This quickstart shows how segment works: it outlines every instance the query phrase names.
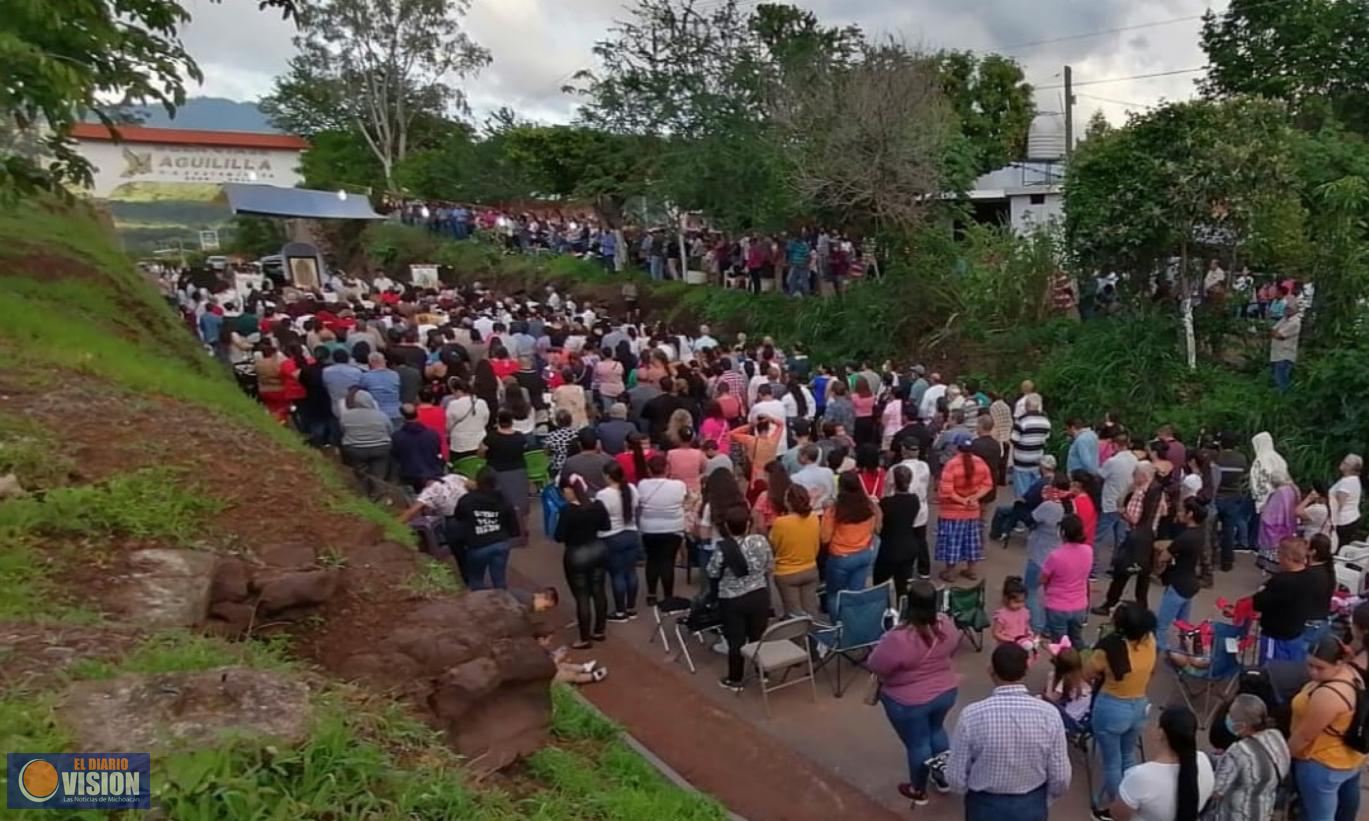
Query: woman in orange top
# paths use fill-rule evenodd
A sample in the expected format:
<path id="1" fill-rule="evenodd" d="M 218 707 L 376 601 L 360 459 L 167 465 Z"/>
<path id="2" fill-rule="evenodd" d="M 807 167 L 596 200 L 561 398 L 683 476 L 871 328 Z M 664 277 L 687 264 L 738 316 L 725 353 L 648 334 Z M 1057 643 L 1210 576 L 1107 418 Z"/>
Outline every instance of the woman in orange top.
<path id="1" fill-rule="evenodd" d="M 730 432 L 732 440 L 739 443 L 750 465 L 750 477 L 752 482 L 763 481 L 765 477 L 765 466 L 776 459 L 781 443 L 784 439 L 785 431 L 783 424 L 777 422 L 762 414 L 753 425 L 743 425 Z"/>
<path id="2" fill-rule="evenodd" d="M 943 467 L 938 486 L 938 520 L 935 558 L 947 565 L 939 577 L 948 584 L 954 580 L 956 565 L 963 561 L 966 567 L 959 574 L 971 581 L 977 580 L 976 564 L 983 559 L 982 523 L 980 499 L 994 490 L 994 480 L 987 463 L 970 451 L 970 441 L 962 441 L 958 447 L 959 453 Z"/>
<path id="3" fill-rule="evenodd" d="M 1352 723 L 1357 699 L 1363 697 L 1364 682 L 1352 662 L 1353 651 L 1343 645 L 1337 636 L 1326 634 L 1311 650 L 1306 660 L 1310 680 L 1292 701 L 1291 735 L 1288 744 L 1293 760 L 1293 773 L 1302 807 L 1300 817 L 1313 820 L 1330 819 L 1349 821 L 1358 816 L 1360 774 L 1367 756 L 1346 744 L 1344 735 Z"/>
<path id="4" fill-rule="evenodd" d="M 836 594 L 842 590 L 861 590 L 866 588 L 874 558 L 873 540 L 881 525 L 881 510 L 866 493 L 855 473 L 847 472 L 839 475 L 836 499 L 830 512 L 823 517 L 821 533 L 823 542 L 828 545 L 828 557 L 825 570 L 825 581 L 829 616 L 833 615 Z"/>

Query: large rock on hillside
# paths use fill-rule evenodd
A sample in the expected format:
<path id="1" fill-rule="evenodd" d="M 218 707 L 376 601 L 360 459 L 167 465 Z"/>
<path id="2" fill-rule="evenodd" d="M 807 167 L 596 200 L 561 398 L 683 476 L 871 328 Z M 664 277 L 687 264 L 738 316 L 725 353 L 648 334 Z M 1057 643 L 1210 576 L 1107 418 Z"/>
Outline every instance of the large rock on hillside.
<path id="1" fill-rule="evenodd" d="M 152 548 L 132 551 L 127 555 L 127 572 L 112 579 L 107 604 L 114 614 L 133 623 L 155 628 L 191 627 L 200 623 L 208 616 L 212 582 L 216 561 L 214 554 L 186 549 Z"/>
<path id="2" fill-rule="evenodd" d="M 405 624 L 397 624 L 384 640 L 353 655 L 342 664 L 343 675 L 385 686 L 400 676 L 413 682 L 409 695 L 430 713 L 436 725 L 446 733 L 452 745 L 480 771 L 498 770 L 539 749 L 547 740 L 551 716 L 550 685 L 556 667 L 534 637 L 534 623 L 524 607 L 507 592 L 491 590 L 471 592 L 452 600 L 431 602 L 416 609 Z"/>
<path id="3" fill-rule="evenodd" d="M 149 751 L 159 752 L 208 746 L 219 742 L 224 736 L 269 738 L 295 744 L 308 736 L 311 713 L 308 688 L 302 681 L 283 673 L 226 666 L 208 671 L 122 676 L 110 680 L 78 682 L 67 691 L 56 714 L 71 730 L 79 749 L 118 752 Z"/>

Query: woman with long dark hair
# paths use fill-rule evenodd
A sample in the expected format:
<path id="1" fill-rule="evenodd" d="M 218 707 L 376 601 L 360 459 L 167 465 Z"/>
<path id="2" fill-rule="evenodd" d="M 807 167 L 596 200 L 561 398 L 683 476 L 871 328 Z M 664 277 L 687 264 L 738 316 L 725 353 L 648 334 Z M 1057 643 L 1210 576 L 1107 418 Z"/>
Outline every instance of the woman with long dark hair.
<path id="1" fill-rule="evenodd" d="M 608 550 L 608 568 L 615 606 L 607 620 L 614 622 L 624 622 L 637 618 L 636 607 L 638 588 L 636 568 L 642 553 L 642 545 L 635 515 L 639 497 L 637 489 L 627 480 L 625 472 L 620 464 L 613 462 L 605 467 L 607 486 L 596 494 L 596 498 L 607 510 L 609 517 L 609 527 L 599 533 Z"/>
<path id="2" fill-rule="evenodd" d="M 719 683 L 726 689 L 740 691 L 743 682 L 744 662 L 741 650 L 747 643 L 759 641 L 764 633 L 768 620 L 770 601 L 768 578 L 774 564 L 773 556 L 768 540 L 760 534 L 748 534 L 749 512 L 745 505 L 729 507 L 721 516 L 720 536 L 717 546 L 705 567 L 706 576 L 716 581 L 728 658 L 728 673 Z"/>
<path id="3" fill-rule="evenodd" d="M 868 381 L 857 372 L 854 379 L 853 392 L 850 401 L 854 411 L 854 427 L 852 434 L 858 446 L 870 444 L 878 447 L 880 439 L 876 409 L 877 399 Z"/>
<path id="4" fill-rule="evenodd" d="M 820 518 L 813 512 L 807 491 L 799 485 L 789 484 L 786 489 L 785 513 L 776 518 L 769 530 L 769 537 L 775 559 L 774 577 L 783 610 L 786 615 L 807 615 L 815 618 L 821 615 L 817 591 L 820 578 L 817 566 L 817 558 L 820 547 Z"/>
<path id="5" fill-rule="evenodd" d="M 879 680 L 881 701 L 887 717 L 906 749 L 909 781 L 898 785 L 899 794 L 919 806 L 927 803 L 927 781 L 934 775 L 924 763 L 949 749 L 949 740 L 944 729 L 945 718 L 956 701 L 958 678 L 952 667 L 951 658 L 959 643 L 958 633 L 951 618 L 938 607 L 938 590 L 927 580 L 915 580 L 909 584 L 900 626 L 885 633 L 866 661 L 866 666 Z M 937 775 L 939 789 L 947 786 Z"/>
<path id="6" fill-rule="evenodd" d="M 563 473 L 558 485 L 567 503 L 558 517 L 554 538 L 565 546 L 563 566 L 569 588 L 575 601 L 579 640 L 571 645 L 572 649 L 587 649 L 592 641 L 602 641 L 606 638 L 607 598 L 604 585 L 608 558 L 607 548 L 597 534 L 610 528 L 609 514 L 601 502 L 590 497 L 588 487 L 583 478 L 575 474 Z"/>
<path id="7" fill-rule="evenodd" d="M 624 451 L 614 456 L 615 461 L 623 468 L 628 482 L 635 485 L 649 476 L 648 461 L 656 451 L 650 447 L 650 440 L 642 433 L 630 433 L 626 438 Z"/>
<path id="8" fill-rule="evenodd" d="M 489 423 L 494 423 L 493 413 L 500 407 L 499 396 L 500 382 L 489 360 L 487 359 L 479 362 L 474 366 L 472 390 L 475 396 L 484 402 L 491 412 Z"/>
<path id="9" fill-rule="evenodd" d="M 828 546 L 828 557 L 825 570 L 825 584 L 829 615 L 834 607 L 836 594 L 843 590 L 859 591 L 867 586 L 874 559 L 873 542 L 881 527 L 882 515 L 880 508 L 865 491 L 856 475 L 849 472 L 839 475 L 836 498 L 831 513 L 823 518 L 822 529 L 823 540 Z"/>
<path id="10" fill-rule="evenodd" d="M 882 514 L 879 550 L 874 562 L 873 583 L 877 585 L 893 578 L 896 595 L 900 597 L 906 594 L 919 562 L 925 570 L 929 565 L 926 544 L 917 534 L 916 522 L 922 506 L 918 497 L 911 492 L 912 472 L 908 466 L 900 464 L 892 468 L 893 492 L 879 501 Z"/>
<path id="11" fill-rule="evenodd" d="M 1196 748 L 1197 718 L 1187 706 L 1173 706 L 1162 711 L 1152 742 L 1147 748 L 1152 751 L 1151 760 L 1127 770 L 1112 808 L 1112 816 L 1123 821 L 1134 818 L 1140 821 L 1198 821 L 1200 812 L 1213 792 L 1214 772 L 1210 759 Z"/>
<path id="12" fill-rule="evenodd" d="M 525 435 L 531 435 L 535 429 L 535 418 L 530 400 L 526 391 L 515 377 L 510 376 L 504 379 L 502 384 L 504 399 L 502 410 L 509 412 L 513 421 L 512 429 Z"/>
<path id="13" fill-rule="evenodd" d="M 983 559 L 983 541 L 981 507 L 981 499 L 994 489 L 994 476 L 984 460 L 970 451 L 971 443 L 963 440 L 958 447 L 958 454 L 943 466 L 937 489 L 938 494 L 939 520 L 937 526 L 936 559 L 946 564 L 939 578 L 948 583 L 954 582 L 956 566 L 962 562 L 966 565 L 959 575 L 973 582 L 978 579 L 976 564 Z"/>
<path id="14" fill-rule="evenodd" d="M 513 413 L 506 409 L 496 413 L 496 428 L 487 434 L 479 452 L 486 460 L 488 467 L 495 471 L 499 490 L 510 507 L 515 510 L 519 523 L 519 544 L 526 543 L 528 530 L 527 523 L 529 508 L 529 483 L 525 455 L 528 444 L 527 436 L 515 429 Z"/>
<path id="15" fill-rule="evenodd" d="M 1149 703 L 1145 695 L 1156 664 L 1157 648 L 1154 633 L 1156 626 L 1155 614 L 1136 602 L 1123 602 L 1112 614 L 1113 632 L 1099 641 L 1088 662 L 1089 675 L 1102 675 L 1103 683 L 1094 700 L 1091 722 L 1096 747 L 1102 762 L 1103 780 L 1092 800 L 1095 818 L 1107 818 L 1101 814 L 1117 797 L 1123 773 L 1135 765 L 1138 734 L 1144 725 Z"/>
<path id="16" fill-rule="evenodd" d="M 757 532 L 768 532 L 776 519 L 788 512 L 786 501 L 787 491 L 792 484 L 788 472 L 780 460 L 774 460 L 765 466 L 765 489 L 756 500 L 753 511 L 753 522 Z"/>

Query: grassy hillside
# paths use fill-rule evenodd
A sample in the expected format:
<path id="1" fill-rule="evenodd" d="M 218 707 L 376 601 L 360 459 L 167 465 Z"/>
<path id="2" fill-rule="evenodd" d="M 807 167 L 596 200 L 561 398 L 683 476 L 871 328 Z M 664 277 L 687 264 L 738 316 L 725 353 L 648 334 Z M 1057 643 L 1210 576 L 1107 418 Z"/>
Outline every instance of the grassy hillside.
<path id="1" fill-rule="evenodd" d="M 509 779 L 474 784 L 441 738 L 392 695 L 334 679 L 327 650 L 349 634 L 367 642 L 364 619 L 375 613 L 400 618 L 413 601 L 445 597 L 456 587 L 449 571 L 386 539 L 408 540 L 392 513 L 354 496 L 335 466 L 304 447 L 235 388 L 93 220 L 60 209 L 31 204 L 0 214 L 0 429 L 0 475 L 14 473 L 29 495 L 0 502 L 0 733 L 5 750 L 63 751 L 77 744 L 61 701 L 76 689 L 125 674 L 174 674 L 238 666 L 306 682 L 311 710 L 306 737 L 297 743 L 230 738 L 154 756 L 153 799 L 167 818 L 718 819 L 724 813 L 713 801 L 672 787 L 619 740 L 619 731 L 563 691 L 554 693 L 553 742 Z M 299 538 L 319 567 L 356 568 L 371 583 L 354 598 L 289 625 L 256 625 L 242 642 L 185 630 L 143 628 L 111 604 L 110 587 L 136 550 L 167 549 L 235 558 L 282 545 Z M 57 814 L 53 817 L 104 818 L 100 813 Z"/>

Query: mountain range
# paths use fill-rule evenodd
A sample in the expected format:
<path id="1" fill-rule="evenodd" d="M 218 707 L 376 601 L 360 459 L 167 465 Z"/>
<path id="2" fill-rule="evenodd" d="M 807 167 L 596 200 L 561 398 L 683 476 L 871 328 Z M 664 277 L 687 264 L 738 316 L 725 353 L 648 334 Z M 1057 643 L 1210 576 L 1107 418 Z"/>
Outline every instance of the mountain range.
<path id="1" fill-rule="evenodd" d="M 143 125 L 152 127 L 268 133 L 279 133 L 278 129 L 272 127 L 256 103 L 216 97 L 193 97 L 177 110 L 173 119 L 160 107 L 130 107 L 129 113 L 141 120 Z"/>

